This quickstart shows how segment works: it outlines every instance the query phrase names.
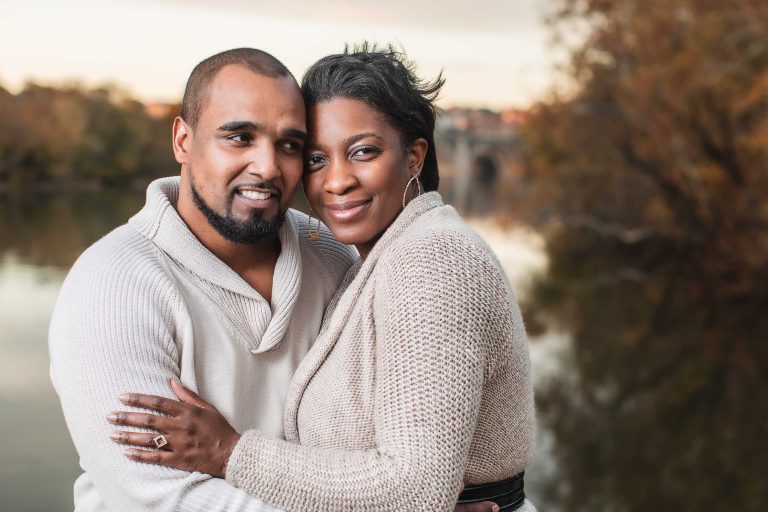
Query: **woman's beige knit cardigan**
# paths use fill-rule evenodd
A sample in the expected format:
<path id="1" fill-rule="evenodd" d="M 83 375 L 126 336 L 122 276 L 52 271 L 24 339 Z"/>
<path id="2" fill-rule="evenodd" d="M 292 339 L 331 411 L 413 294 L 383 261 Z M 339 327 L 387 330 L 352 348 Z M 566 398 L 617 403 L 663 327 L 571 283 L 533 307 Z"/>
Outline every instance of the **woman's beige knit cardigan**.
<path id="1" fill-rule="evenodd" d="M 527 342 L 520 311 L 507 278 L 490 249 L 434 191 L 414 199 L 379 240 L 365 261 L 355 264 L 347 277 L 348 286 L 332 300 L 319 338 L 294 375 L 285 408 L 286 441 L 268 439 L 256 431 L 246 431 L 229 460 L 226 477 L 233 484 L 288 511 L 305 512 L 363 510 L 369 512 L 453 511 L 462 479 L 469 484 L 495 481 L 523 472 L 531 457 L 534 443 L 534 409 Z M 529 502 L 519 510 L 535 510 Z"/>

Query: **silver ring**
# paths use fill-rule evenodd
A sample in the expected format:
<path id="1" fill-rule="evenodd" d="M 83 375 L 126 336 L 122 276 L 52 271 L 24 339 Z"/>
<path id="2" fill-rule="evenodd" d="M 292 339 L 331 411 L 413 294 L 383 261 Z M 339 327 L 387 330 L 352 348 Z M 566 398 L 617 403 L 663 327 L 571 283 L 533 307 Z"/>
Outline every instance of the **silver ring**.
<path id="1" fill-rule="evenodd" d="M 160 449 L 169 444 L 168 443 L 167 438 L 162 434 L 157 436 L 152 439 L 157 449 Z"/>

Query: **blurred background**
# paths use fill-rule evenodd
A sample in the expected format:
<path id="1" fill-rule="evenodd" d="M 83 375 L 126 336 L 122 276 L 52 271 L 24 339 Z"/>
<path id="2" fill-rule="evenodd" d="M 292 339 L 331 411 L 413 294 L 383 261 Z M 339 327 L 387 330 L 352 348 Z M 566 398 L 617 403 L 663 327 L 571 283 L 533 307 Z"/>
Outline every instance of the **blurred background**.
<path id="1" fill-rule="evenodd" d="M 490 0 L 425 2 L 352 0 L 270 2 L 235 0 L 223 4 L 199 0 L 113 1 L 0 0 L 0 502 L 5 511 L 72 510 L 72 484 L 80 470 L 48 375 L 47 326 L 59 286 L 79 252 L 140 209 L 148 181 L 179 172 L 170 149 L 170 127 L 189 72 L 200 59 L 238 45 L 262 48 L 282 59 L 298 78 L 315 59 L 363 39 L 403 45 L 423 76 L 446 75 L 437 141 L 442 176 L 441 191 L 494 247 L 520 295 L 529 332 L 538 406 L 538 450 L 526 477 L 526 490 L 542 511 L 764 510 L 768 499 L 768 35 L 768 3 L 764 0 Z"/>

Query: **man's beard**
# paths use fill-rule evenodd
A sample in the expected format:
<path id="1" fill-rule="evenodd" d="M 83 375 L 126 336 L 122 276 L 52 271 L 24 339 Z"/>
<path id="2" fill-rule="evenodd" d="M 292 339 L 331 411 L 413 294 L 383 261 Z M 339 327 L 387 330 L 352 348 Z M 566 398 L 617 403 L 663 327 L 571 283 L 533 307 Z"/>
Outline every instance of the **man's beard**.
<path id="1" fill-rule="evenodd" d="M 237 244 L 252 245 L 263 241 L 275 239 L 285 219 L 286 212 L 281 210 L 271 219 L 265 219 L 260 211 L 254 210 L 246 221 L 234 218 L 231 214 L 231 208 L 234 196 L 230 196 L 225 207 L 226 216 L 220 215 L 211 208 L 198 193 L 193 182 L 191 186 L 194 203 L 203 214 L 214 229 L 226 239 Z"/>

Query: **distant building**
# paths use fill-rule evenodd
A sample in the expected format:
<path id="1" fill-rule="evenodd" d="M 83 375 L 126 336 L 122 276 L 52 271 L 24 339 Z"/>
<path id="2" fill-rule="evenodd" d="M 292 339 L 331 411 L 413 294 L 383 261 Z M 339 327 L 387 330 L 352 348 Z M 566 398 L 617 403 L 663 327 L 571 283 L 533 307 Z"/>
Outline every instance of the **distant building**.
<path id="1" fill-rule="evenodd" d="M 165 103 L 149 103 L 144 105 L 144 109 L 147 115 L 152 118 L 157 119 L 163 119 L 168 117 L 174 114 L 178 111 L 178 105 Z"/>

